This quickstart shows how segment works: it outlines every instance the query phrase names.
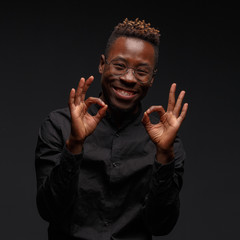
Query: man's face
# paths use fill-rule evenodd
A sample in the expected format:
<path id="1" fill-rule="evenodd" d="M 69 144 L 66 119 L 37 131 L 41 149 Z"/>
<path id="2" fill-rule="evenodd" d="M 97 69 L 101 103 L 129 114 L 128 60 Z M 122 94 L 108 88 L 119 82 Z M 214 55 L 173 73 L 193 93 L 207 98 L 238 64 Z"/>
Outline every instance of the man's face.
<path id="1" fill-rule="evenodd" d="M 110 49 L 107 59 L 102 54 L 99 67 L 99 71 L 102 75 L 101 80 L 103 94 L 102 99 L 108 104 L 110 108 L 115 109 L 126 112 L 132 111 L 133 112 L 137 111 L 140 100 L 144 98 L 147 92 L 153 81 L 152 72 L 155 66 L 154 49 L 152 45 L 146 41 L 134 38 L 120 37 L 119 36 L 113 44 Z M 150 75 L 149 81 L 145 83 L 141 83 L 137 80 L 135 71 L 129 69 L 126 73 L 122 75 L 118 75 L 114 74 L 113 69 L 109 63 L 115 61 L 119 64 L 119 61 L 130 68 L 139 69 L 150 69 L 151 74 Z"/>

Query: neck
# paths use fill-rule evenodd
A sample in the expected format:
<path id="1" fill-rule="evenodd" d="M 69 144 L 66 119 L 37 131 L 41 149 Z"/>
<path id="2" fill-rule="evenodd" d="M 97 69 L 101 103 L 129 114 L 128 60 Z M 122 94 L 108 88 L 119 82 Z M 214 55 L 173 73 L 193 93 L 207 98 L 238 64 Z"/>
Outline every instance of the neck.
<path id="1" fill-rule="evenodd" d="M 140 108 L 140 104 L 137 106 L 131 109 L 127 109 L 125 110 L 117 108 L 114 106 L 110 104 L 106 100 L 103 96 L 102 94 L 100 97 L 106 104 L 108 104 L 108 113 L 111 117 L 114 123 L 118 128 L 122 127 L 125 123 L 132 119 L 138 112 Z"/>
<path id="2" fill-rule="evenodd" d="M 123 110 L 110 107 L 109 107 L 108 111 L 111 116 L 112 119 L 118 128 L 119 128 L 126 124 L 126 122 L 130 121 L 138 111 L 139 109 L 139 107 L 135 108 L 137 109 L 127 111 L 123 111 Z"/>

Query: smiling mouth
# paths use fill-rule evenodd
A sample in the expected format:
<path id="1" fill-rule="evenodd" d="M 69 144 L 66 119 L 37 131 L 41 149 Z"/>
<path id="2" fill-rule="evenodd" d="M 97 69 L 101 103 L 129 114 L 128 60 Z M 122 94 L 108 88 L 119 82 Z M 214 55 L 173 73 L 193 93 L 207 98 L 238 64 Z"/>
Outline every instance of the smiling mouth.
<path id="1" fill-rule="evenodd" d="M 123 98 L 129 99 L 130 98 L 134 97 L 136 93 L 137 92 L 132 91 L 128 91 L 123 89 L 117 88 L 113 88 L 114 90 L 117 94 L 119 96 Z"/>

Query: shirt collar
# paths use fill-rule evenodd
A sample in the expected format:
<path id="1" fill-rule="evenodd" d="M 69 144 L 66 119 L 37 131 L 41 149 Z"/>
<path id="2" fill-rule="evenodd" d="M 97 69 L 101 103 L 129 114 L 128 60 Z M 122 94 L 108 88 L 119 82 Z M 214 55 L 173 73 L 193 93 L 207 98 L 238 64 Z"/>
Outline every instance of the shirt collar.
<path id="1" fill-rule="evenodd" d="M 127 125 L 131 123 L 136 125 L 140 123 L 141 123 L 142 115 L 142 105 L 143 104 L 139 103 L 139 107 L 137 112 L 135 113 L 129 113 L 125 119 L 123 121 L 122 127 L 120 128 L 124 128 Z M 101 107 L 97 104 L 94 104 L 90 106 L 88 112 L 92 115 L 96 115 L 100 108 Z M 104 118 L 105 119 L 110 122 L 114 125 L 114 119 L 112 117 L 110 112 L 108 110 Z"/>

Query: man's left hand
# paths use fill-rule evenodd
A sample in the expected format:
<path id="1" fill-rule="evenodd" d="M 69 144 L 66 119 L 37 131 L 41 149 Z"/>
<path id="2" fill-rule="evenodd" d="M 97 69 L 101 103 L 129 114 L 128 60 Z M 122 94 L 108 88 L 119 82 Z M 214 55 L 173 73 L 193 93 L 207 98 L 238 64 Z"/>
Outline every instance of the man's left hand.
<path id="1" fill-rule="evenodd" d="M 177 101 L 175 101 L 176 84 L 174 82 L 170 88 L 169 97 L 167 110 L 166 112 L 162 106 L 152 106 L 145 112 L 143 117 L 142 122 L 146 129 L 151 139 L 155 144 L 157 149 L 157 153 L 156 157 L 159 162 L 165 164 L 172 160 L 174 156 L 173 151 L 173 144 L 176 137 L 178 131 L 186 115 L 189 104 L 185 103 L 182 108 L 182 102 L 186 91 L 181 91 L 178 97 Z M 154 112 L 158 112 L 160 119 L 159 123 L 156 124 L 152 124 L 149 118 L 149 114 Z"/>

